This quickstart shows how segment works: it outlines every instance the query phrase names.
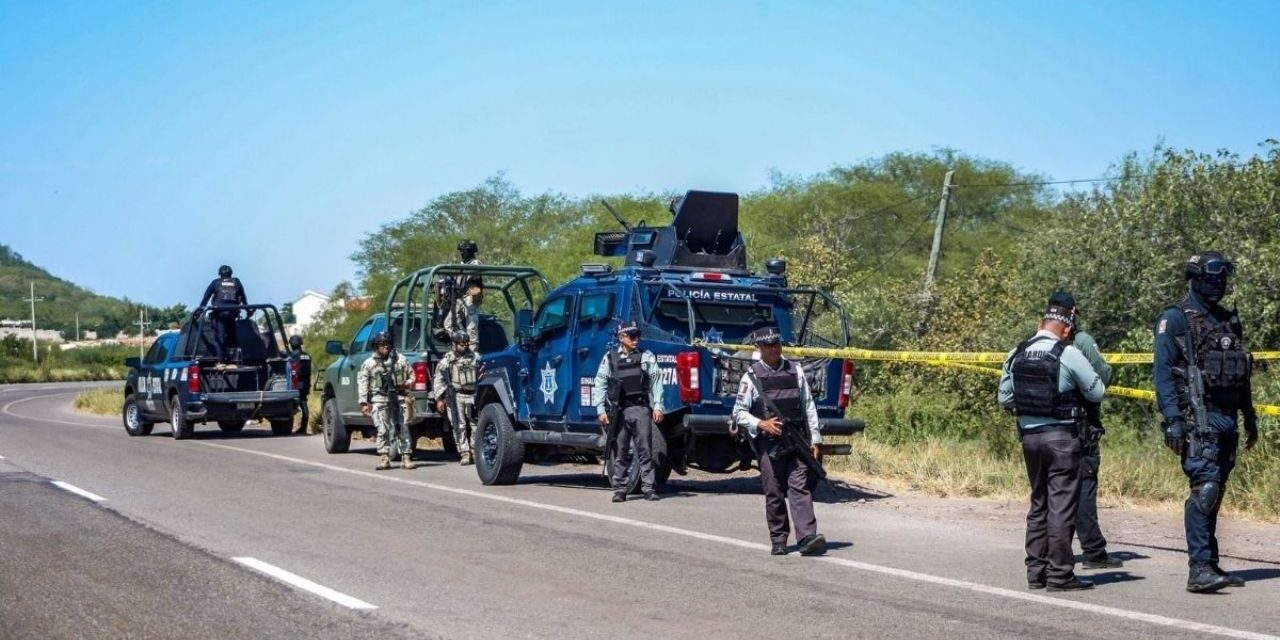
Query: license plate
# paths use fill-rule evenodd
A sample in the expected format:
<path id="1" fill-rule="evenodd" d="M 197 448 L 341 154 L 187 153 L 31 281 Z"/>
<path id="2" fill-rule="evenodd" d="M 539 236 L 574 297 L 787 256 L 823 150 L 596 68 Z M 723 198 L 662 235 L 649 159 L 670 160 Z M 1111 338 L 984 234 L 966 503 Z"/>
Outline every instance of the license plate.
<path id="1" fill-rule="evenodd" d="M 236 409 L 245 410 L 252 410 L 255 405 L 251 402 L 237 402 L 236 405 Z"/>

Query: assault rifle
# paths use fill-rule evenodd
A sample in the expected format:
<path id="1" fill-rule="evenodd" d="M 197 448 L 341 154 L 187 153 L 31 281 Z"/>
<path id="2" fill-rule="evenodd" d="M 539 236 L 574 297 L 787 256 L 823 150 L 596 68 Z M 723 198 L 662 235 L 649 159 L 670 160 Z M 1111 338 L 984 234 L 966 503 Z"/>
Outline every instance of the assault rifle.
<path id="1" fill-rule="evenodd" d="M 1208 422 L 1205 398 L 1205 387 L 1202 372 L 1197 364 L 1189 326 L 1185 337 L 1184 352 L 1186 364 L 1182 372 L 1186 388 L 1185 395 L 1188 407 L 1184 410 L 1190 414 L 1192 425 L 1189 448 L 1187 453 L 1189 457 L 1198 457 L 1201 447 L 1207 442 L 1212 442 L 1215 435 Z"/>
<path id="2" fill-rule="evenodd" d="M 827 474 L 819 461 L 815 458 L 811 449 L 808 420 L 792 420 L 784 418 L 775 404 L 765 395 L 758 379 L 752 371 L 748 370 L 744 373 L 749 377 L 761 400 L 765 410 L 764 419 L 778 418 L 781 423 L 780 441 L 773 451 L 768 452 L 771 457 L 778 458 L 795 453 L 818 480 L 826 480 Z"/>

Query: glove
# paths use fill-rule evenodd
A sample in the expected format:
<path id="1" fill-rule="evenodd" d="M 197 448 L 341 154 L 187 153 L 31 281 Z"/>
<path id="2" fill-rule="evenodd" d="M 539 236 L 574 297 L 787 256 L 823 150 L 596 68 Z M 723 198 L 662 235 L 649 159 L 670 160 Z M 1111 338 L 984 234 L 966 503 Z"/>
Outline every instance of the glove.
<path id="1" fill-rule="evenodd" d="M 1246 439 L 1245 446 L 1246 450 L 1252 449 L 1257 442 L 1258 438 L 1257 418 L 1256 413 L 1250 412 L 1244 416 L 1244 426 L 1246 433 Z"/>
<path id="2" fill-rule="evenodd" d="M 1185 421 L 1181 418 L 1176 418 L 1166 422 L 1164 426 L 1164 435 L 1165 445 L 1174 452 L 1181 455 L 1186 445 L 1186 426 Z"/>

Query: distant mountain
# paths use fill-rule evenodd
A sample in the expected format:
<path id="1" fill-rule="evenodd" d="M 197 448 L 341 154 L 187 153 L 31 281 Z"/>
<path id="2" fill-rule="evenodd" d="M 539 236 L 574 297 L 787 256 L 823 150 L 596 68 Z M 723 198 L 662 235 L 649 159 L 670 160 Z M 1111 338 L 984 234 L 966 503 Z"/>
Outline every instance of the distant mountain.
<path id="1" fill-rule="evenodd" d="M 26 320 L 30 319 L 30 304 L 24 300 L 29 297 L 31 281 L 35 283 L 35 296 L 44 300 L 36 304 L 36 324 L 39 329 L 62 330 L 68 339 L 73 339 L 76 325 L 76 314 L 79 313 L 81 330 L 96 330 L 100 337 L 111 337 L 122 329 L 133 329 L 132 323 L 137 320 L 139 305 L 126 299 L 120 299 L 96 294 L 89 290 L 54 276 L 44 269 L 28 261 L 8 246 L 0 244 L 0 319 Z"/>

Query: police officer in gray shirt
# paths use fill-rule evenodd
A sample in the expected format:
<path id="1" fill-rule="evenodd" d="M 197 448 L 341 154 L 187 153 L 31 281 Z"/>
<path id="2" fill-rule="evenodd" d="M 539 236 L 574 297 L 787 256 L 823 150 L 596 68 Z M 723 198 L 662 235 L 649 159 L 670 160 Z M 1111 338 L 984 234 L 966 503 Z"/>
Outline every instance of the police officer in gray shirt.
<path id="1" fill-rule="evenodd" d="M 664 418 L 662 378 L 654 354 L 639 347 L 640 329 L 635 320 L 619 323 L 617 330 L 618 346 L 610 348 L 601 361 L 594 380 L 593 397 L 599 423 L 613 434 L 611 446 L 605 453 L 610 459 L 613 502 L 625 502 L 629 448 L 633 445 L 645 500 L 656 501 L 656 473 L 652 456 L 652 431 Z"/>
<path id="2" fill-rule="evenodd" d="M 1093 584 L 1075 577 L 1073 544 L 1082 450 L 1080 433 L 1084 420 L 1083 402 L 1101 402 L 1104 394 L 1104 384 L 1081 351 L 1068 342 L 1076 320 L 1072 308 L 1050 303 L 1036 334 L 1013 350 L 1005 360 L 998 393 L 998 404 L 1015 413 L 1032 492 L 1025 541 L 1028 588 L 1067 591 L 1093 588 Z"/>

